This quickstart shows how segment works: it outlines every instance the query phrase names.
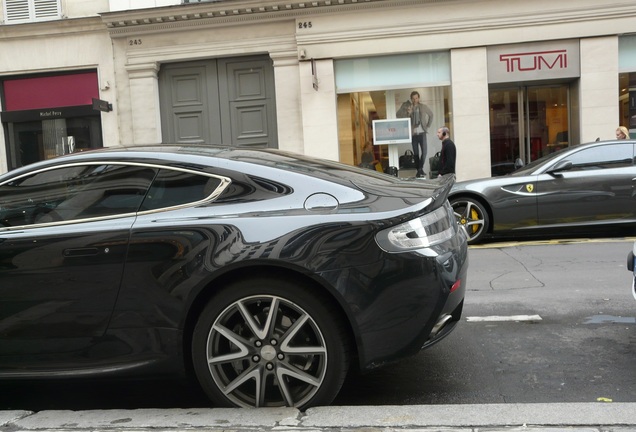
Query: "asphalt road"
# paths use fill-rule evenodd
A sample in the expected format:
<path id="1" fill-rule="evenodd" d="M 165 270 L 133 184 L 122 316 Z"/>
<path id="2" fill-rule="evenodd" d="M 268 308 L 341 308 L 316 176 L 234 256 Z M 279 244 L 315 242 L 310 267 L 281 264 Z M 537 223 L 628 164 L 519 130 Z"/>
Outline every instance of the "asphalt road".
<path id="1" fill-rule="evenodd" d="M 636 302 L 630 294 L 631 274 L 626 269 L 626 257 L 634 241 L 595 239 L 590 241 L 570 240 L 555 244 L 545 242 L 516 244 L 497 243 L 471 248 L 467 293 L 463 320 L 454 332 L 440 343 L 417 355 L 371 373 L 349 378 L 334 405 L 390 405 L 591 402 L 603 401 L 636 402 Z M 86 409 L 183 408 L 208 407 L 207 401 L 196 387 L 183 382 L 158 380 L 72 382 L 65 381 L 0 383 L 0 410 L 23 409 L 38 411 L 49 409 L 81 410 Z"/>

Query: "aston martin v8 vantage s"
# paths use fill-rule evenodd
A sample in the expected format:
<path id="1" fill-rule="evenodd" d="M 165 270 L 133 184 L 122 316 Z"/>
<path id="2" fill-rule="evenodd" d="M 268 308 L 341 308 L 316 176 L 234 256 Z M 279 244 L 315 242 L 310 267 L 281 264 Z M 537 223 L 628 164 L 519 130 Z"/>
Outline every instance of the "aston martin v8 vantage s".
<path id="1" fill-rule="evenodd" d="M 351 166 L 279 151 L 200 146 L 165 145 L 89 151 L 55 158 L 13 170 L 0 177 L 0 379 L 190 373 L 216 406 L 263 407 L 294 406 L 302 409 L 332 402 L 350 369 L 369 370 L 416 353 L 450 334 L 460 319 L 466 287 L 467 247 L 465 232 L 458 227 L 447 198 L 455 178 L 451 176 L 433 181 L 411 181 Z"/>
<path id="2" fill-rule="evenodd" d="M 505 176 L 457 182 L 453 187 L 449 198 L 459 223 L 467 232 L 470 243 L 477 243 L 489 236 L 511 237 L 512 236 L 552 232 L 563 233 L 568 231 L 580 233 L 592 233 L 600 228 L 619 227 L 636 232 L 636 142 L 627 140 L 595 142 L 569 147 L 547 155 Z"/>

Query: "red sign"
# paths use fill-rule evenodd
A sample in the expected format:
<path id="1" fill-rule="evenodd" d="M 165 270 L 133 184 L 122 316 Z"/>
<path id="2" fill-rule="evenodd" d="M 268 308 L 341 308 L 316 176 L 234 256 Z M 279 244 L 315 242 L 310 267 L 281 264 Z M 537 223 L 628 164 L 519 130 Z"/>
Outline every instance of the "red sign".
<path id="1" fill-rule="evenodd" d="M 522 53 L 504 54 L 499 55 L 500 61 L 505 63 L 507 72 L 524 71 L 533 71 L 545 69 L 555 69 L 553 68 L 563 69 L 567 68 L 568 64 L 567 59 L 568 59 L 567 50 L 563 49 L 562 50 L 542 51 Z"/>

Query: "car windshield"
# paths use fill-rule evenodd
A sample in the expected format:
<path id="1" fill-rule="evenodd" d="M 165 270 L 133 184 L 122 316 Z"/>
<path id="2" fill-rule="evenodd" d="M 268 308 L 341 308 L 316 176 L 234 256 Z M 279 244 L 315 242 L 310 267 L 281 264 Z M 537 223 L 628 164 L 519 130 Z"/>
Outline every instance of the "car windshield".
<path id="1" fill-rule="evenodd" d="M 543 165 L 547 163 L 553 159 L 559 156 L 563 153 L 572 149 L 574 147 L 570 146 L 556 151 L 552 153 L 546 155 L 540 158 L 535 160 L 511 173 L 511 175 L 515 176 L 519 176 L 526 175 L 534 171 L 538 167 Z"/>

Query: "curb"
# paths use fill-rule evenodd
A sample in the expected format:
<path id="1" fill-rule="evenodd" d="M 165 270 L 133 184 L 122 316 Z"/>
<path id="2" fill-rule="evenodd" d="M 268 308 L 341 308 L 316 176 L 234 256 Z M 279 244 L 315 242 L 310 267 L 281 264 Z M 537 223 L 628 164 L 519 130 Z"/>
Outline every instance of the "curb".
<path id="1" fill-rule="evenodd" d="M 622 431 L 636 431 L 636 403 L 568 403 L 546 404 L 531 404 L 437 405 L 389 406 L 356 406 L 318 407 L 302 412 L 294 408 L 262 408 L 256 409 L 224 408 L 167 409 L 109 410 L 66 411 L 62 410 L 34 412 L 26 411 L 0 411 L 0 431 L 56 431 L 169 430 L 191 430 L 204 429 L 208 431 L 228 430 L 315 431 L 330 430 L 399 431 L 428 430 L 435 428 L 487 429 L 500 428 L 520 428 L 524 431 L 566 428 L 571 431 L 574 426 L 587 431 L 611 428 Z"/>

